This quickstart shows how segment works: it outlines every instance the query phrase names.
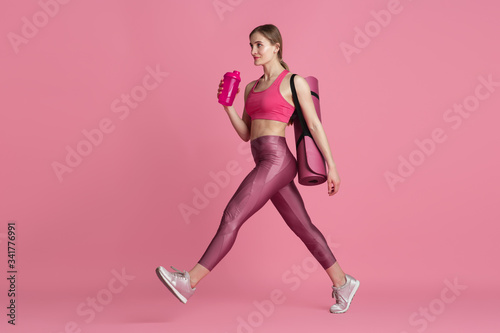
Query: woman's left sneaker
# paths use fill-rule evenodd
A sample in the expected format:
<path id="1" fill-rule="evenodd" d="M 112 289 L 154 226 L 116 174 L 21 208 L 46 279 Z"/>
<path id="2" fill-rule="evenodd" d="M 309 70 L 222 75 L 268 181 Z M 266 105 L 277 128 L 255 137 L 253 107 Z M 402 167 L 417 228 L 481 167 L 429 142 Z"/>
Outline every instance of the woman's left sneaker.
<path id="1" fill-rule="evenodd" d="M 359 287 L 360 282 L 351 276 L 346 273 L 346 282 L 343 286 L 339 287 L 333 287 L 332 297 L 336 299 L 336 304 L 332 305 L 330 309 L 330 313 L 343 313 L 347 311 L 354 296 Z"/>
<path id="2" fill-rule="evenodd" d="M 182 303 L 186 303 L 189 298 L 193 295 L 196 288 L 191 288 L 191 285 L 189 273 L 187 271 L 181 272 L 172 266 L 170 267 L 176 271 L 172 272 L 167 271 L 164 267 L 160 266 L 156 270 L 157 275 L 160 279 L 165 285 Z"/>

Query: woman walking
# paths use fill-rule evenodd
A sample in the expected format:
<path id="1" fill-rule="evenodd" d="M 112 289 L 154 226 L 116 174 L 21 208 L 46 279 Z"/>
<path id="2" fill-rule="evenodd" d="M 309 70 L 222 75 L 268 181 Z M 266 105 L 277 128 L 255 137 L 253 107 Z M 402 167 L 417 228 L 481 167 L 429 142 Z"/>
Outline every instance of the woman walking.
<path id="1" fill-rule="evenodd" d="M 299 237 L 325 270 L 333 284 L 333 296 L 337 302 L 329 308 L 331 313 L 343 313 L 347 310 L 359 286 L 359 281 L 344 273 L 321 232 L 312 224 L 294 181 L 297 171 L 296 161 L 286 144 L 285 133 L 286 126 L 293 122 L 294 105 L 290 85 L 290 79 L 292 75 L 282 57 L 283 51 L 282 37 L 277 27 L 269 23 L 255 28 L 249 35 L 251 51 L 256 66 L 262 66 L 264 73 L 261 78 L 248 84 L 245 89 L 245 105 L 241 119 L 233 106 L 223 106 L 232 125 L 243 141 L 251 141 L 251 149 L 256 166 L 245 178 L 225 208 L 219 228 L 205 252 L 196 265 L 188 272 L 175 269 L 172 273 L 161 266 L 156 269 L 159 278 L 178 299 L 184 303 L 192 296 L 198 283 L 217 265 L 233 246 L 238 232 L 243 223 L 270 200 L 293 232 Z M 316 143 L 324 157 L 328 168 L 327 179 L 328 195 L 333 195 L 339 191 L 340 180 L 324 130 L 315 110 L 308 83 L 304 78 L 295 75 L 294 81 L 305 120 Z M 218 96 L 222 90 L 222 80 L 220 82 Z"/>

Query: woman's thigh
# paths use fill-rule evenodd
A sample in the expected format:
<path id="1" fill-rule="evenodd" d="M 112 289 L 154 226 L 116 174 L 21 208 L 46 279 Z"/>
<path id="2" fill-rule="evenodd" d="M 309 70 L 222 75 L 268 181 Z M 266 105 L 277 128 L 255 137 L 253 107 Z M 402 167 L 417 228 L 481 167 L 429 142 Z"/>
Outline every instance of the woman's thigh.
<path id="1" fill-rule="evenodd" d="M 265 205 L 270 198 L 293 179 L 294 174 L 290 169 L 296 167 L 289 165 L 277 171 L 278 167 L 265 162 L 260 162 L 255 167 L 245 178 L 240 185 L 228 203 L 224 211 L 224 215 L 230 220 L 239 220 L 239 223 L 242 223 Z"/>

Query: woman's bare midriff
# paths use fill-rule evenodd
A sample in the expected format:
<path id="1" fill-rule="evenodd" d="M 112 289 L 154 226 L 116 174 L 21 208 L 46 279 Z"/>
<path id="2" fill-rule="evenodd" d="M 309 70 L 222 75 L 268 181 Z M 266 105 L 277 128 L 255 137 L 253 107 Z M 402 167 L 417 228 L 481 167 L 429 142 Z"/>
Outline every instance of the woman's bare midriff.
<path id="1" fill-rule="evenodd" d="M 251 127 L 251 131 L 250 140 L 253 140 L 259 137 L 267 135 L 274 135 L 281 136 L 285 137 L 285 131 L 287 124 L 280 121 L 263 119 L 256 119 L 252 120 Z"/>

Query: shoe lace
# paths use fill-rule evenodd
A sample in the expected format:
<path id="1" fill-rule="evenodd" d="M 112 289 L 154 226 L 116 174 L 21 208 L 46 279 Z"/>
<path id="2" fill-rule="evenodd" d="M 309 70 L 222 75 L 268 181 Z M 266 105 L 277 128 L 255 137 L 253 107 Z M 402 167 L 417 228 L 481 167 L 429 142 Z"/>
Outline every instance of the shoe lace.
<path id="1" fill-rule="evenodd" d="M 345 300 L 339 292 L 339 290 L 335 289 L 333 291 L 333 295 L 332 295 L 335 299 L 337 304 L 341 302 L 345 302 Z"/>
<path id="2" fill-rule="evenodd" d="M 337 290 L 333 290 L 333 295 L 332 295 L 335 299 L 338 303 L 339 297 L 339 295 Z"/>
<path id="3" fill-rule="evenodd" d="M 185 276 L 185 272 L 181 272 L 181 271 L 172 266 L 169 266 L 176 272 L 172 273 L 172 274 L 181 279 L 187 279 L 186 274 Z"/>

